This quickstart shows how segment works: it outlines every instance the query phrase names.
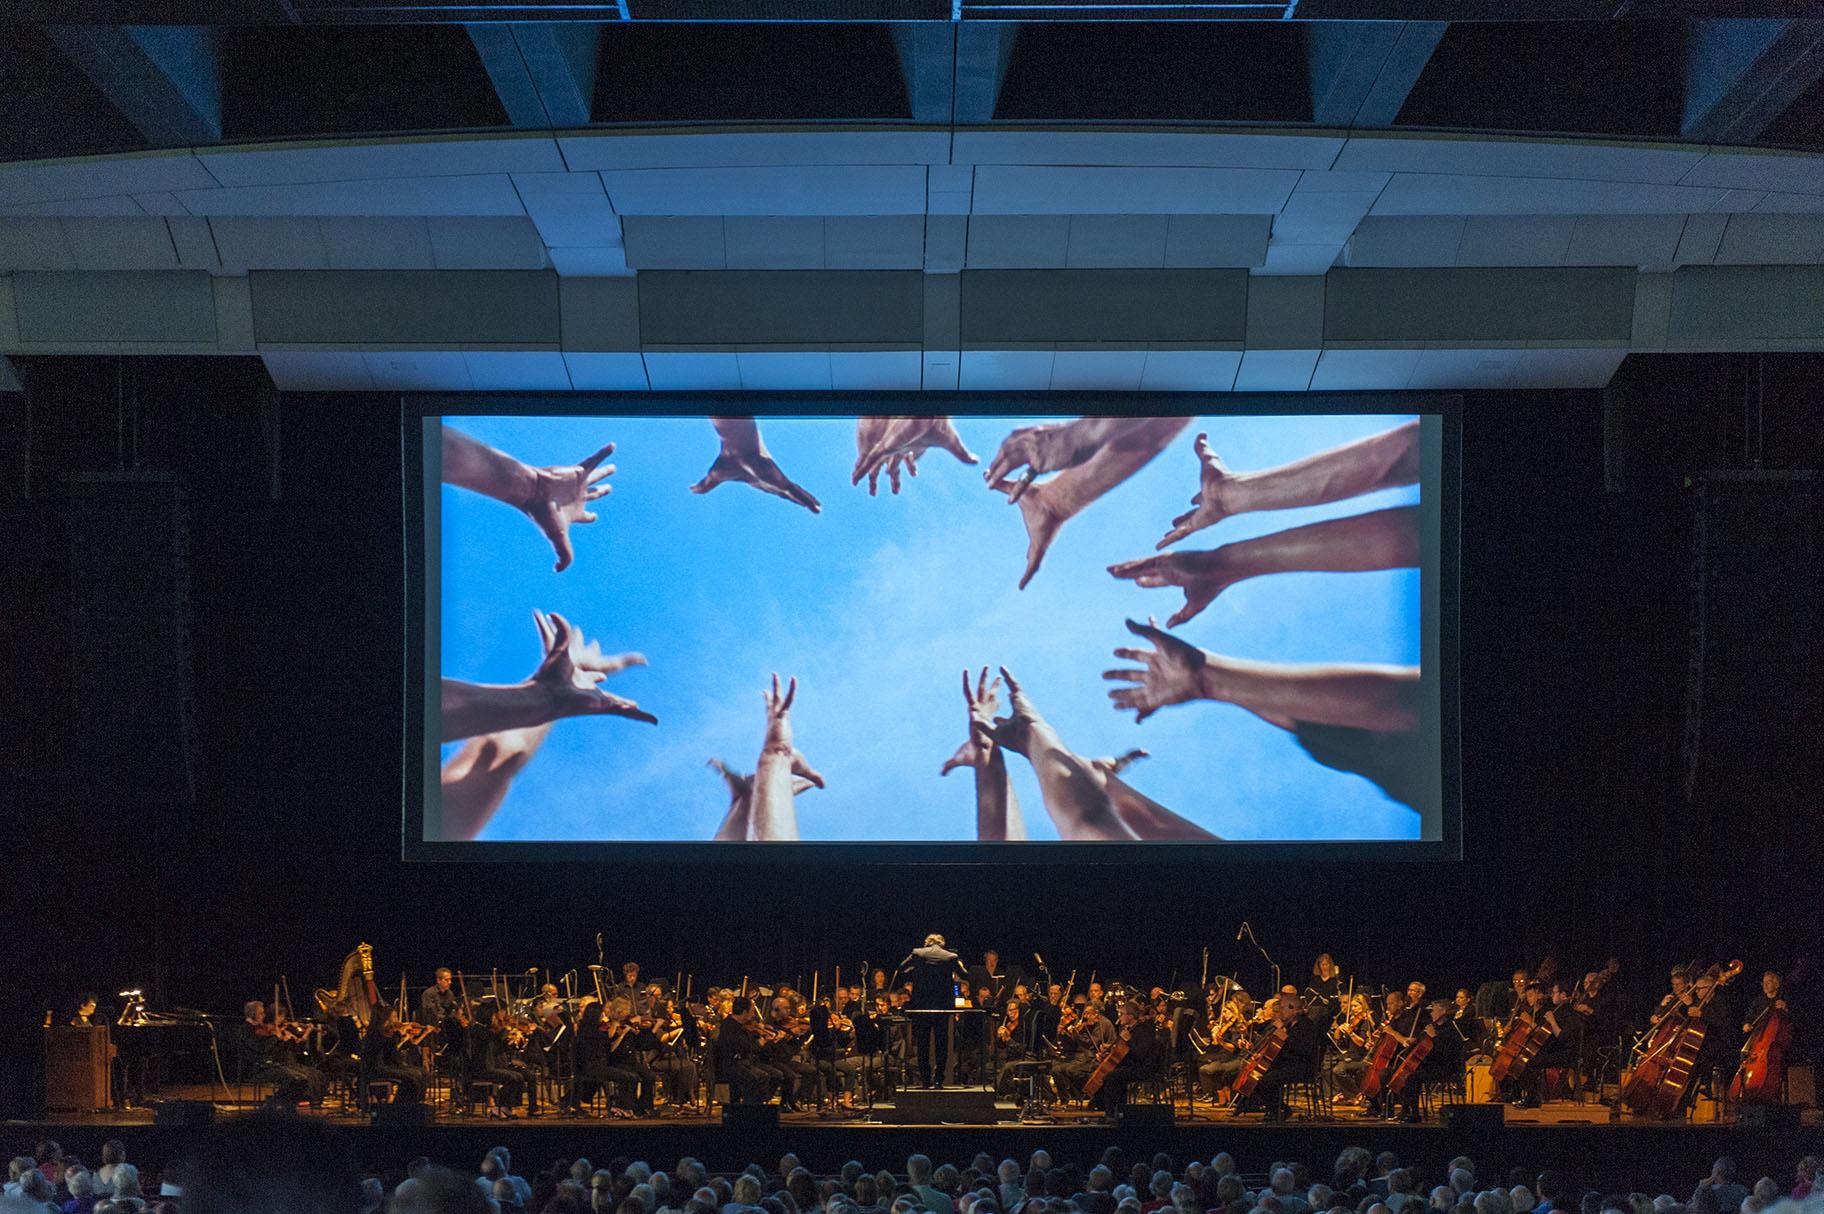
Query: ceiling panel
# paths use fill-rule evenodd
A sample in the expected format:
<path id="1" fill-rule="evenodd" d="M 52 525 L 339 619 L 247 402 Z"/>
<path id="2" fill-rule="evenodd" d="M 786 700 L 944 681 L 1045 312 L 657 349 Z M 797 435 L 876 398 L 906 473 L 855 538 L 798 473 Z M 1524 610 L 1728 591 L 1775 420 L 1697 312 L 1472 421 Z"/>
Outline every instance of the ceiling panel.
<path id="1" fill-rule="evenodd" d="M 724 219 L 719 216 L 650 216 L 634 215 L 624 217 L 621 222 L 627 264 L 632 268 L 699 269 L 724 269 L 728 264 L 724 241 Z"/>
<path id="2" fill-rule="evenodd" d="M 1297 183 L 1299 172 L 1288 170 L 1181 168 L 1037 167 L 986 164 L 976 170 L 973 200 L 974 213 L 1007 214 L 1232 214 L 1275 213 L 1282 209 Z"/>
<path id="3" fill-rule="evenodd" d="M 262 351 L 261 357 L 275 386 L 282 391 L 370 391 L 377 388 L 364 354 L 347 351 Z"/>
<path id="4" fill-rule="evenodd" d="M 1753 209 L 1757 212 L 1824 212 L 1824 194 L 1767 193 Z"/>
<path id="5" fill-rule="evenodd" d="M 797 168 L 665 169 L 602 172 L 602 177 L 617 213 L 624 215 L 863 215 L 923 213 L 925 202 L 925 169 L 921 166 L 812 166 Z"/>
<path id="6" fill-rule="evenodd" d="M 925 216 L 915 214 L 894 216 L 831 216 L 823 220 L 824 264 L 833 269 L 916 269 L 922 267 L 925 241 Z"/>
<path id="7" fill-rule="evenodd" d="M 1570 243 L 1576 220 L 1570 217 L 1546 216 L 1501 216 L 1497 217 L 1471 217 L 1464 222 L 1462 237 L 1457 249 L 1455 264 L 1467 266 L 1545 266 L 1562 264 Z"/>
<path id="8" fill-rule="evenodd" d="M 821 269 L 824 265 L 824 220 L 818 216 L 758 216 L 730 215 L 723 220 L 723 238 L 729 269 Z"/>
<path id="9" fill-rule="evenodd" d="M 1144 391 L 1204 391 L 1225 392 L 1232 389 L 1242 360 L 1242 351 L 1153 350 L 1148 352 L 1140 386 Z"/>
<path id="10" fill-rule="evenodd" d="M 969 216 L 967 263 L 970 268 L 1023 268 L 1054 267 L 1063 265 L 1069 241 L 1071 217 L 1067 215 L 977 215 Z"/>
<path id="11" fill-rule="evenodd" d="M 1053 368 L 1054 352 L 1049 350 L 996 351 L 991 350 L 966 350 L 961 352 L 959 375 L 959 390 L 1048 390 Z"/>
<path id="12" fill-rule="evenodd" d="M 1224 133 L 1137 131 L 959 131 L 955 133 L 951 158 L 957 163 L 1029 165 L 1168 166 L 1319 170 L 1330 168 L 1345 140 L 1333 134 Z"/>
<path id="13" fill-rule="evenodd" d="M 1706 211 L 1723 197 L 1723 190 L 1664 185 L 1582 180 L 1564 180 L 1400 173 L 1395 176 L 1373 206 L 1373 215 L 1498 215 L 1521 214 L 1685 213 Z"/>
<path id="14" fill-rule="evenodd" d="M 69 218 L 61 221 L 65 235 L 79 270 L 175 269 L 178 265 L 177 254 L 164 219 L 155 217 L 121 218 Z"/>
<path id="15" fill-rule="evenodd" d="M 1722 214 L 1701 214 L 1686 216 L 1674 259 L 1676 265 L 1710 264 L 1714 259 L 1730 217 Z"/>
<path id="16" fill-rule="evenodd" d="M 1715 264 L 1755 264 L 1760 265 L 1815 264 L 1824 258 L 1824 215 L 1767 213 L 1763 214 L 1738 214 L 1730 217 L 1715 256 Z"/>
<path id="17" fill-rule="evenodd" d="M 645 352 L 644 359 L 650 386 L 656 391 L 701 390 L 738 390 L 743 386 L 736 354 L 732 352 Z"/>
<path id="18" fill-rule="evenodd" d="M 1800 153 L 1750 152 L 1725 149 L 1713 149 L 1683 177 L 1682 184 L 1690 185 L 1824 194 L 1824 155 Z"/>
<path id="19" fill-rule="evenodd" d="M 56 218 L 0 218 L 0 268 L 12 270 L 72 270 L 76 267 L 74 255 L 68 244 L 61 222 Z"/>
<path id="20" fill-rule="evenodd" d="M 1320 352 L 1316 349 L 1289 349 L 1269 350 L 1261 349 L 1241 352 L 1239 367 L 1234 378 L 1233 391 L 1305 391 L 1309 386 Z"/>
<path id="21" fill-rule="evenodd" d="M 426 220 L 422 218 L 367 218 L 331 217 L 318 220 L 329 267 L 339 269 L 399 268 L 410 269 L 436 268 Z"/>
<path id="22" fill-rule="evenodd" d="M 218 216 L 208 221 L 223 266 L 236 269 L 326 269 L 329 263 L 319 223 L 315 218 Z"/>
<path id="23" fill-rule="evenodd" d="M 1417 360 L 1406 386 L 1413 390 L 1436 389 L 1493 389 L 1506 387 L 1524 351 L 1515 349 L 1427 349 L 1419 350 Z"/>
<path id="24" fill-rule="evenodd" d="M 671 134 L 595 132 L 561 135 L 556 139 L 571 170 L 600 170 L 837 165 L 892 165 L 943 164 L 949 160 L 949 131 L 884 129 L 867 131 L 735 132 Z"/>
<path id="25" fill-rule="evenodd" d="M 384 351 L 363 354 L 376 389 L 384 391 L 470 390 L 473 386 L 464 354 L 460 351 Z"/>
<path id="26" fill-rule="evenodd" d="M 1743 212 L 1755 210 L 1766 197 L 1766 193 L 1761 191 L 1731 189 L 1725 191 L 1720 199 L 1707 209 L 1712 212 Z"/>
<path id="27" fill-rule="evenodd" d="M 618 246 L 606 247 L 553 248 L 548 251 L 552 267 L 562 276 L 603 277 L 615 277 L 630 276 L 634 272 L 626 265 L 624 248 Z"/>
<path id="28" fill-rule="evenodd" d="M 198 149 L 197 156 L 210 175 L 222 186 L 229 187 L 365 180 L 392 177 L 431 177 L 518 172 L 563 171 L 567 166 L 550 136 L 525 134 L 485 138 L 429 138 L 350 144 L 310 143 Z"/>
<path id="29" fill-rule="evenodd" d="M 638 353 L 582 353 L 566 351 L 563 356 L 572 386 L 577 391 L 646 391 L 650 388 L 644 358 Z"/>
<path id="30" fill-rule="evenodd" d="M 1570 265 L 1604 265 L 1669 266 L 1673 262 L 1686 217 L 1675 215 L 1657 216 L 1583 216 L 1575 219 L 1571 238 L 1563 263 Z"/>
<path id="31" fill-rule="evenodd" d="M 360 216 L 520 215 L 525 211 L 509 177 L 502 173 L 478 176 L 409 178 L 181 191 L 178 199 L 195 215 L 337 215 Z"/>
<path id="32" fill-rule="evenodd" d="M 1520 360 L 1508 382 L 1510 388 L 1544 389 L 1553 388 L 1600 388 L 1606 386 L 1628 353 L 1625 349 L 1606 348 L 1588 349 L 1541 349 L 1519 350 Z"/>
<path id="33" fill-rule="evenodd" d="M 1373 216 L 1364 219 L 1346 245 L 1345 260 L 1349 266 L 1409 267 L 1452 265 L 1466 225 L 1462 218 L 1442 216 Z"/>
<path id="34" fill-rule="evenodd" d="M 549 173 L 515 174 L 512 180 L 525 209 L 547 245 L 553 247 L 612 246 L 622 244 L 622 234 L 618 217 L 610 203 L 598 173 Z"/>
<path id="35" fill-rule="evenodd" d="M 35 202 L 0 206 L 0 216 L 130 216 L 147 214 L 146 210 L 132 197 L 121 195 L 72 200 Z"/>
<path id="36" fill-rule="evenodd" d="M 960 364 L 960 354 L 956 351 L 941 351 L 925 350 L 923 354 L 921 369 L 921 386 L 924 391 L 958 391 Z"/>
<path id="37" fill-rule="evenodd" d="M 440 269 L 542 269 L 548 264 L 545 247 L 534 224 L 526 216 L 435 216 L 426 221 L 434 263 Z"/>
<path id="38" fill-rule="evenodd" d="M 1368 213 L 1378 195 L 1378 191 L 1307 191 L 1301 187 L 1288 200 L 1282 211 L 1273 219 L 1272 230 L 1274 238 L 1293 243 L 1343 243 Z"/>
<path id="39" fill-rule="evenodd" d="M 1341 242 L 1329 244 L 1299 244 L 1275 241 L 1268 246 L 1263 262 L 1250 270 L 1251 276 L 1321 276 L 1334 266 L 1341 255 L 1343 247 Z"/>
<path id="40" fill-rule="evenodd" d="M 61 162 L 31 162 L 0 165 L 0 205 L 203 188 L 215 185 L 215 180 L 188 151 L 139 154 Z"/>
<path id="41" fill-rule="evenodd" d="M 165 221 L 169 235 L 177 254 L 179 265 L 185 268 L 213 270 L 219 268 L 221 264 L 209 220 L 201 217 L 172 216 Z"/>
<path id="42" fill-rule="evenodd" d="M 1077 215 L 1070 218 L 1065 265 L 1072 268 L 1163 267 L 1170 216 L 1164 215 Z"/>
<path id="43" fill-rule="evenodd" d="M 736 355 L 742 390 L 751 391 L 788 391 L 792 390 L 829 391 L 833 383 L 828 352 L 824 351 L 785 351 L 745 352 Z"/>
<path id="44" fill-rule="evenodd" d="M 174 194 L 167 192 L 155 192 L 135 195 L 132 200 L 144 214 L 163 216 L 185 216 L 190 214 Z"/>
<path id="45" fill-rule="evenodd" d="M 1140 389 L 1149 351 L 1144 350 L 1115 350 L 1107 351 L 1059 350 L 1054 354 L 1050 388 L 1059 391 L 1136 391 Z"/>
<path id="46" fill-rule="evenodd" d="M 921 366 L 924 352 L 917 350 L 900 351 L 833 351 L 829 354 L 830 386 L 837 391 L 916 391 L 921 389 Z"/>
<path id="47" fill-rule="evenodd" d="M 1339 170 L 1575 179 L 1581 180 L 1675 184 L 1692 172 L 1706 156 L 1703 148 L 1658 145 L 1605 144 L 1593 141 L 1552 142 L 1520 139 L 1494 139 L 1435 134 L 1414 137 L 1388 136 L 1352 136 L 1332 166 Z"/>
<path id="48" fill-rule="evenodd" d="M 1274 217 L 1266 214 L 1252 215 L 1170 215 L 1163 264 L 1168 268 L 1252 267 L 1264 264 Z"/>
<path id="49" fill-rule="evenodd" d="M 555 351 L 463 351 L 463 357 L 473 388 L 482 391 L 570 391 L 573 386 L 564 355 Z"/>
<path id="50" fill-rule="evenodd" d="M 1375 389 L 1405 389 L 1417 364 L 1420 353 L 1418 349 L 1346 349 L 1326 348 L 1320 355 L 1309 385 L 1312 391 L 1333 391 Z"/>

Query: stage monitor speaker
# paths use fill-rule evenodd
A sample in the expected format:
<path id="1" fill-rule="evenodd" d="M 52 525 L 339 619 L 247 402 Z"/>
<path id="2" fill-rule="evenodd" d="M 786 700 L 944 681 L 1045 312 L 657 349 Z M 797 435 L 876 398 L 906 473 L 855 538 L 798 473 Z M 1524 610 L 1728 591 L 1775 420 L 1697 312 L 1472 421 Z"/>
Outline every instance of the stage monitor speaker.
<path id="1" fill-rule="evenodd" d="M 431 1107 L 422 1103 L 400 1104 L 386 1103 L 373 1105 L 371 1121 L 375 1127 L 422 1128 L 430 1123 Z"/>
<path id="2" fill-rule="evenodd" d="M 1446 1125 L 1452 1132 L 1470 1135 L 1493 1135 L 1499 1132 L 1504 1124 L 1504 1106 L 1500 1104 L 1466 1104 L 1450 1106 L 1447 1110 Z"/>
<path id="3" fill-rule="evenodd" d="M 155 1124 L 161 1126 L 206 1126 L 215 1122 L 215 1107 L 211 1102 L 190 1100 L 168 1100 L 154 1103 Z"/>
<path id="4" fill-rule="evenodd" d="M 1796 1064 L 1788 1067 L 1786 1082 L 1788 1104 L 1797 1107 L 1807 1107 L 1816 1105 L 1815 1068 L 1809 1064 Z"/>
<path id="5" fill-rule="evenodd" d="M 1173 1106 L 1162 1104 L 1124 1104 L 1117 1107 L 1115 1117 L 1116 1127 L 1123 1129 L 1156 1130 L 1173 1128 L 1174 1123 Z"/>
<path id="6" fill-rule="evenodd" d="M 1800 1109 L 1793 1105 L 1775 1105 L 1746 1104 L 1738 1108 L 1736 1123 L 1740 1128 L 1771 1129 L 1796 1135 L 1800 1127 Z"/>
<path id="7" fill-rule="evenodd" d="M 725 1127 L 750 1132 L 777 1131 L 778 1125 L 778 1106 L 770 1105 L 729 1104 L 724 1106 L 723 1123 Z"/>

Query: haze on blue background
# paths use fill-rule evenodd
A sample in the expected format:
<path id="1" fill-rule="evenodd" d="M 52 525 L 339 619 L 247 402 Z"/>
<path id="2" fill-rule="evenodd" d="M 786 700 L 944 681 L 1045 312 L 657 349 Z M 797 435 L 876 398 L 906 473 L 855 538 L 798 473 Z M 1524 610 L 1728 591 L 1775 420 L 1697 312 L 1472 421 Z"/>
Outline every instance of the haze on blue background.
<path id="1" fill-rule="evenodd" d="M 449 418 L 446 423 L 533 465 L 573 464 L 609 440 L 617 443 L 612 495 L 599 503 L 600 522 L 573 528 L 576 562 L 557 575 L 549 543 L 518 510 L 445 484 L 441 492 L 441 651 L 444 676 L 498 684 L 527 678 L 541 656 L 532 609 L 561 612 L 609 651 L 642 651 L 651 665 L 613 676 L 606 685 L 660 717 L 659 727 L 603 716 L 559 721 L 482 835 L 485 840 L 709 840 L 728 809 L 725 785 L 705 762 L 715 755 L 740 772 L 753 771 L 765 727 L 761 693 L 773 671 L 800 680 L 793 720 L 797 745 L 829 784 L 796 799 L 803 840 L 973 841 L 973 773 L 937 771 L 967 735 L 960 671 L 1005 663 L 1073 751 L 1093 758 L 1143 746 L 1152 753 L 1124 777 L 1140 791 L 1227 839 L 1322 840 L 1418 838 L 1420 816 L 1363 779 L 1315 764 L 1290 734 L 1233 705 L 1201 702 L 1164 709 L 1141 726 L 1107 701 L 1113 647 L 1132 643 L 1123 618 L 1167 617 L 1183 603 L 1178 589 L 1146 590 L 1108 575 L 1106 565 L 1147 555 L 1198 488 L 1194 435 L 1203 430 L 1232 471 L 1270 467 L 1394 427 L 1411 415 L 1201 416 L 1143 470 L 1064 525 L 1030 587 L 1018 591 L 1027 541 L 1019 510 L 985 487 L 981 471 L 1009 430 L 1042 418 L 956 418 L 957 429 L 984 465 L 971 468 L 934 449 L 897 497 L 848 485 L 856 450 L 853 418 L 761 418 L 762 437 L 783 469 L 822 501 L 821 516 L 733 482 L 700 497 L 687 491 L 715 459 L 719 443 L 707 418 L 497 416 Z M 1420 662 L 1419 572 L 1275 574 L 1234 585 L 1176 635 L 1213 651 L 1267 661 Z M 1328 518 L 1418 502 L 1415 486 L 1316 507 L 1234 516 L 1179 543 L 1177 549 L 1202 549 Z M 1056 840 L 1028 763 L 1008 757 L 1029 837 Z"/>

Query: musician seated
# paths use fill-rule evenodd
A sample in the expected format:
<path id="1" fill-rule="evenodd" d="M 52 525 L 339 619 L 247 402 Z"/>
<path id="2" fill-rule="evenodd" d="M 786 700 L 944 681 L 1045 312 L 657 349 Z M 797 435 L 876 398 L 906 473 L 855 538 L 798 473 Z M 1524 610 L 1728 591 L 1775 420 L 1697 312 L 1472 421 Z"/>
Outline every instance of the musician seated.
<path id="1" fill-rule="evenodd" d="M 1278 1031 L 1283 1030 L 1284 1040 L 1277 1055 L 1260 1079 L 1245 1106 L 1263 1109 L 1270 1121 L 1284 1118 L 1283 1089 L 1289 1083 L 1310 1082 L 1316 1079 L 1327 1041 L 1324 1029 L 1306 1016 L 1302 996 L 1296 993 L 1282 991 L 1277 999 L 1274 1015 Z"/>
<path id="2" fill-rule="evenodd" d="M 381 1003 L 373 1009 L 361 1050 L 368 1080 L 387 1080 L 397 1084 L 392 1103 L 399 1105 L 421 1104 L 428 1078 L 423 1069 L 410 1063 L 401 1042 L 405 1029 L 394 1006 Z"/>
<path id="3" fill-rule="evenodd" d="M 1146 1006 L 1136 1000 L 1126 1000 L 1119 1007 L 1116 1040 L 1127 1045 L 1127 1054 L 1106 1076 L 1092 1100 L 1096 1106 L 1109 1111 L 1127 1102 L 1128 1089 L 1131 1084 L 1158 1077 L 1163 1068 L 1169 1046 Z"/>
<path id="4" fill-rule="evenodd" d="M 257 999 L 244 1004 L 242 1047 L 252 1067 L 252 1077 L 258 1083 L 271 1086 L 273 1090 L 266 1103 L 272 1107 L 290 1109 L 300 1101 L 308 1100 L 314 1110 L 321 1103 L 325 1085 L 321 1072 L 303 1065 L 294 1052 L 285 1027 L 280 1022 L 267 1022 L 265 1004 Z"/>
<path id="5" fill-rule="evenodd" d="M 1522 1098 L 1515 1107 L 1538 1108 L 1545 1097 L 1548 1070 L 1574 1071 L 1579 1067 L 1585 1021 L 1573 1008 L 1570 986 L 1561 980 L 1552 984 L 1549 1007 L 1539 1014 L 1550 1036 L 1521 1077 Z"/>
<path id="6" fill-rule="evenodd" d="M 1202 1031 L 1209 1041 L 1201 1053 L 1198 1068 L 1199 1081 L 1207 1097 L 1213 1101 L 1220 1099 L 1225 1091 L 1231 1087 L 1245 1065 L 1248 1051 L 1246 1028 L 1253 1011 L 1251 998 L 1243 991 L 1236 991 L 1230 995 L 1213 1023 L 1206 1025 Z"/>
<path id="7" fill-rule="evenodd" d="M 1075 1044 L 1075 1050 L 1061 1067 L 1053 1067 L 1053 1074 L 1065 1076 L 1072 1091 L 1079 1091 L 1098 1063 L 1100 1051 L 1114 1042 L 1116 1033 L 1113 1023 L 1104 1016 L 1101 1002 L 1089 1001 L 1082 1004 L 1079 1016 L 1074 1025 L 1064 1031 L 1064 1039 Z"/>
<path id="8" fill-rule="evenodd" d="M 1420 1099 L 1424 1085 L 1462 1078 L 1467 1043 L 1456 1027 L 1452 1014 L 1454 1009 L 1450 1001 L 1435 999 L 1428 1006 L 1428 1024 L 1420 1031 L 1420 1035 L 1430 1039 L 1430 1048 L 1397 1093 L 1405 1121 L 1416 1122 L 1420 1120 Z"/>
<path id="9" fill-rule="evenodd" d="M 717 1078 L 728 1084 L 731 1103 L 765 1103 L 782 1077 L 758 1059 L 759 1044 L 755 1031 L 759 1018 L 751 1000 L 736 997 L 729 1012 L 720 1023 L 712 1050 Z"/>

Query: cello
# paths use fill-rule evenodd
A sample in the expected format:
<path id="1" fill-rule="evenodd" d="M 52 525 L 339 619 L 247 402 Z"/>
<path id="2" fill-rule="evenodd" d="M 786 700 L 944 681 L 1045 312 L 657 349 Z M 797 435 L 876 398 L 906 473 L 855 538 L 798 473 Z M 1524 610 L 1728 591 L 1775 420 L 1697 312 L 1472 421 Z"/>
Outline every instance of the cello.
<path id="1" fill-rule="evenodd" d="M 1438 1033 L 1438 1022 L 1434 1020 L 1426 1025 L 1415 1038 L 1386 1082 L 1385 1088 L 1389 1096 L 1400 1094 L 1435 1047 Z"/>
<path id="2" fill-rule="evenodd" d="M 1085 1098 L 1093 1098 L 1103 1085 L 1107 1078 L 1129 1054 L 1130 1047 L 1125 1035 L 1113 1043 L 1104 1054 L 1096 1067 L 1084 1082 L 1082 1090 Z"/>
<path id="3" fill-rule="evenodd" d="M 1232 1100 L 1239 1101 L 1251 1095 L 1280 1053 L 1288 1037 L 1288 1027 L 1281 1022 L 1257 1044 L 1232 1086 Z"/>
<path id="4" fill-rule="evenodd" d="M 1658 1081 L 1650 1091 L 1634 1093 L 1638 1103 L 1629 1101 L 1635 1111 L 1666 1119 L 1678 1114 L 1694 1077 L 1695 1067 L 1707 1037 L 1708 1025 L 1701 1014 L 1715 992 L 1742 972 L 1743 963 L 1735 959 L 1729 966 L 1714 974 L 1712 984 L 1702 997 L 1686 1009 L 1677 1032 L 1671 1040 Z"/>
<path id="5" fill-rule="evenodd" d="M 1361 1096 L 1365 1099 L 1373 1099 L 1381 1094 L 1399 1052 L 1406 1043 L 1412 1039 L 1410 1035 L 1401 1034 L 1394 1028 L 1394 1018 L 1390 1017 L 1377 1038 L 1366 1062 L 1360 1089 Z M 1418 1009 L 1414 1008 L 1414 1028 L 1416 1033 Z"/>
<path id="6" fill-rule="evenodd" d="M 1784 1055 L 1792 1037 L 1791 1020 L 1783 999 L 1775 997 L 1753 1023 L 1741 1053 L 1741 1061 L 1728 1089 L 1729 1099 L 1736 1102 L 1774 1104 L 1780 1100 L 1785 1068 Z"/>
<path id="7" fill-rule="evenodd" d="M 1490 1082 L 1498 1085 L 1523 1073 L 1551 1037 L 1551 1032 L 1541 1016 L 1535 1017 L 1530 1009 L 1523 1009 L 1516 1013 L 1516 1019 L 1502 1039 L 1490 1070 Z"/>

